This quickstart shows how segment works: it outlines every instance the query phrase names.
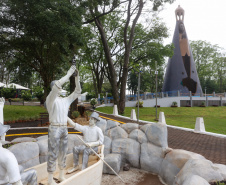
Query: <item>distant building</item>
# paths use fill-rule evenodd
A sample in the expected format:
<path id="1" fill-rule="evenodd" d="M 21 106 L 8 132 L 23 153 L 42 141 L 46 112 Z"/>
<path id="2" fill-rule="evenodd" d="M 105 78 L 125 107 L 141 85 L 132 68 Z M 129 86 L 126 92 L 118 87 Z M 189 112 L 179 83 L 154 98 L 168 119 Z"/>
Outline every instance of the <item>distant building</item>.
<path id="1" fill-rule="evenodd" d="M 175 47 L 174 52 L 173 58 L 169 58 L 163 86 L 163 92 L 168 92 L 168 93 L 170 97 L 170 94 L 176 91 L 180 91 L 181 94 L 188 95 L 190 90 L 192 93 L 192 95 L 201 95 L 202 91 L 201 87 L 194 61 L 192 51 L 190 47 L 184 24 L 184 11 L 179 5 L 178 7 L 175 11 L 176 19 L 176 25 L 173 38 L 173 43 Z"/>

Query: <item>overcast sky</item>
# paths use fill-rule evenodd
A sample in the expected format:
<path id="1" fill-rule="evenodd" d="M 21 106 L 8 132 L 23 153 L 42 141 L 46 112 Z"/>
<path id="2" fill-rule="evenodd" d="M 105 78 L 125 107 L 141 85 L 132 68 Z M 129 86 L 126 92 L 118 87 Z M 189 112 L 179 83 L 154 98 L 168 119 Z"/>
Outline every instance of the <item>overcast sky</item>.
<path id="1" fill-rule="evenodd" d="M 165 40 L 165 44 L 171 43 L 173 36 L 176 22 L 175 13 L 175 9 L 180 5 L 185 11 L 184 22 L 187 34 L 189 40 L 204 40 L 209 42 L 213 45 L 216 44 L 222 47 L 226 50 L 226 0 L 176 0 L 173 4 L 169 5 L 169 4 L 165 5 L 165 9 L 160 13 L 160 16 L 166 24 L 169 29 L 170 37 Z"/>

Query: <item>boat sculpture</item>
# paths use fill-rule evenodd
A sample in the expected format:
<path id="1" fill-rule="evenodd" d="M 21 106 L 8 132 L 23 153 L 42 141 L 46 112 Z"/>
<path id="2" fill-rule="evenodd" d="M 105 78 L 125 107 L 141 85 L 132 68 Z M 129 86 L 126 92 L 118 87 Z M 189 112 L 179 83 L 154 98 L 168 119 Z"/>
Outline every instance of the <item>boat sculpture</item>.
<path id="1" fill-rule="evenodd" d="M 66 180 L 62 182 L 59 182 L 55 181 L 60 185 L 71 185 L 75 184 L 88 185 L 101 185 L 103 166 L 103 162 L 101 159 L 105 159 L 104 158 L 104 145 L 100 146 L 99 145 L 98 152 L 101 158 L 98 157 L 94 154 L 89 156 L 89 160 L 87 168 L 81 171 L 82 170 L 77 170 L 77 171 L 70 174 L 66 174 L 67 169 L 72 168 L 73 166 L 73 153 L 67 155 L 66 163 L 66 167 L 65 174 Z M 38 185 L 48 185 L 48 181 L 47 162 L 43 163 L 28 169 L 27 170 L 31 169 L 35 169 L 37 172 Z M 55 178 L 56 180 L 59 175 L 59 170 L 57 166 L 57 169 L 54 174 L 54 180 Z M 80 154 L 79 159 L 79 164 L 82 164 L 82 154 Z"/>

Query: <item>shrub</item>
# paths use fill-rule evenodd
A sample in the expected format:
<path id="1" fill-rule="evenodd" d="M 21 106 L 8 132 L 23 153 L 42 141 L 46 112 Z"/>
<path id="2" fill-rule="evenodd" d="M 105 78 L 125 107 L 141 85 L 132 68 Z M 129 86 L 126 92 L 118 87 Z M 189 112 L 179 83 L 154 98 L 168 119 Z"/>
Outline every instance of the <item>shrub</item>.
<path id="1" fill-rule="evenodd" d="M 94 98 L 92 98 L 90 102 L 91 105 L 94 106 L 97 104 L 97 100 Z"/>
<path id="2" fill-rule="evenodd" d="M 143 101 L 139 101 L 139 107 L 142 108 L 143 106 Z M 136 107 L 138 107 L 138 102 L 137 100 Z"/>
<path id="3" fill-rule="evenodd" d="M 38 86 L 37 86 L 33 88 L 33 92 L 34 96 L 38 98 L 39 101 L 41 101 L 44 95 L 44 91 L 43 88 L 42 88 Z"/>
<path id="4" fill-rule="evenodd" d="M 21 92 L 22 96 L 21 96 L 24 100 L 29 101 L 31 100 L 32 96 L 30 91 L 24 90 L 22 91 Z"/>
<path id="5" fill-rule="evenodd" d="M 173 106 L 177 106 L 177 102 L 175 101 L 173 102 L 172 103 Z"/>
<path id="6" fill-rule="evenodd" d="M 80 113 L 77 111 L 73 111 L 72 114 L 72 118 L 74 118 L 74 119 L 78 117 L 79 117 Z"/>
<path id="7" fill-rule="evenodd" d="M 14 98 L 16 94 L 16 89 L 14 88 L 2 88 L 1 90 L 0 88 L 0 93 L 2 97 L 5 97 L 5 99 Z"/>
<path id="8" fill-rule="evenodd" d="M 205 101 L 202 101 L 201 104 L 201 106 L 205 106 Z"/>

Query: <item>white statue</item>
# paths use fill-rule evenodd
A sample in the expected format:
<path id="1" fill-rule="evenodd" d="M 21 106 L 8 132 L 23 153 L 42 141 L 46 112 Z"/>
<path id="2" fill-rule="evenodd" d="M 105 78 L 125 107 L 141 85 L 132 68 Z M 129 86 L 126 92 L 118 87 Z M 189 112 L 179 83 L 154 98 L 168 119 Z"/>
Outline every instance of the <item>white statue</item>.
<path id="1" fill-rule="evenodd" d="M 104 138 L 104 136 L 102 130 L 98 127 L 96 126 L 96 122 L 99 121 L 99 114 L 95 112 L 93 112 L 90 117 L 89 124 L 89 126 L 83 126 L 73 122 L 69 117 L 67 122 L 77 130 L 82 132 L 84 137 L 84 141 L 86 142 L 86 146 L 84 145 L 75 146 L 73 149 L 73 168 L 68 170 L 67 173 L 71 173 L 79 169 L 79 153 L 83 151 L 82 169 L 83 170 L 87 167 L 88 163 L 89 155 L 93 153 L 91 149 L 88 147 L 92 147 L 92 148 L 96 153 L 98 150 L 98 146 L 103 144 Z"/>
<path id="2" fill-rule="evenodd" d="M 69 107 L 72 102 L 77 98 L 80 93 L 81 95 L 81 90 L 78 71 L 76 70 L 76 66 L 72 65 L 68 72 L 66 76 L 57 81 L 53 81 L 51 84 L 51 91 L 47 97 L 46 101 L 46 105 L 49 115 L 49 119 L 50 125 L 48 131 L 48 151 L 47 170 L 49 174 L 48 177 L 48 185 L 57 185 L 53 179 L 53 174 L 56 169 L 56 161 L 58 157 L 58 165 L 60 170 L 59 172 L 59 176 L 58 180 L 61 182 L 65 180 L 64 173 L 64 169 L 66 166 L 66 162 L 67 146 L 68 138 L 67 119 Z M 77 75 L 75 78 L 75 83 L 76 87 L 73 93 L 68 96 L 64 98 L 60 97 L 62 89 L 62 85 L 69 80 L 70 76 L 76 71 Z"/>
<path id="3" fill-rule="evenodd" d="M 0 140 L 0 184 L 3 185 L 10 183 L 10 184 L 15 185 L 37 185 L 37 178 L 36 171 L 32 169 L 25 172 L 22 171 L 24 170 L 20 170 L 18 164 L 17 160 L 13 153 L 6 149 L 2 147 L 2 140 Z M 0 136 L 1 136 L 7 132 L 9 130 L 10 126 L 8 125 L 4 125 L 0 124 Z M 20 173 L 21 171 L 21 175 Z"/>
<path id="4" fill-rule="evenodd" d="M 6 100 L 2 97 L 1 99 L 0 97 L 0 125 L 1 123 L 4 124 L 3 110 L 5 101 Z M 5 133 L 1 136 L 1 140 L 4 141 L 5 141 Z"/>

